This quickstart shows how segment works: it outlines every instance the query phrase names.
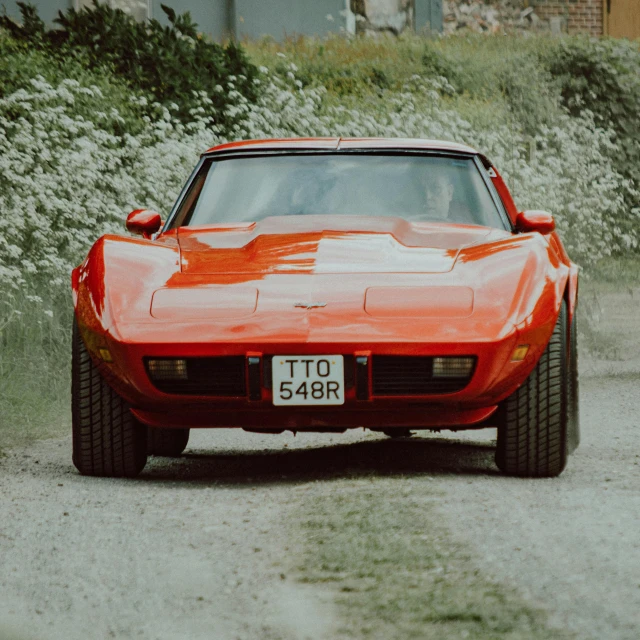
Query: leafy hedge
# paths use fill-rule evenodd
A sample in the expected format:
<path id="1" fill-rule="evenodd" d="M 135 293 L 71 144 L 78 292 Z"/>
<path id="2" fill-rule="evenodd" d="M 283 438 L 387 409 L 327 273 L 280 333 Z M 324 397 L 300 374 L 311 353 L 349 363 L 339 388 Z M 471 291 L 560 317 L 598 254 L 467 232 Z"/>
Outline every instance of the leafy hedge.
<path id="1" fill-rule="evenodd" d="M 585 39 L 452 38 L 435 41 L 413 38 L 396 41 L 348 40 L 344 38 L 249 45 L 250 57 L 271 67 L 254 68 L 251 91 L 222 90 L 228 102 L 218 102 L 218 94 L 177 95 L 178 102 L 157 102 L 147 89 L 130 90 L 115 66 L 85 68 L 88 45 L 69 45 L 86 37 L 46 32 L 34 12 L 24 7 L 24 25 L 11 24 L 13 37 L 0 32 L 0 175 L 0 225 L 10 232 L 0 236 L 0 287 L 37 293 L 44 283 L 65 288 L 69 272 L 96 237 L 108 230 L 121 231 L 124 215 L 133 208 L 149 206 L 166 213 L 199 153 L 208 146 L 227 139 L 319 135 L 453 138 L 488 152 L 506 177 L 521 208 L 547 208 L 555 214 L 572 258 L 587 266 L 606 255 L 636 250 L 640 244 L 639 182 L 629 159 L 638 151 L 632 146 L 622 152 L 620 114 L 613 105 L 585 104 L 591 85 L 581 81 L 576 60 L 603 64 L 598 46 L 618 58 L 617 100 L 632 101 L 636 85 L 619 70 L 637 63 L 637 50 Z M 89 11 L 67 13 L 74 19 L 100 15 L 121 19 L 123 14 L 99 6 Z M 76 57 L 46 56 L 49 47 L 79 51 Z M 211 127 L 210 114 L 215 112 L 226 127 Z M 189 19 L 171 15 L 174 26 Z M 34 50 L 27 42 L 41 42 Z M 605 101 L 604 89 L 596 97 Z"/>
<path id="2" fill-rule="evenodd" d="M 640 189 L 640 52 L 637 44 L 624 40 L 584 38 L 559 41 L 553 56 L 548 59 L 549 70 L 559 83 L 563 103 L 571 115 L 577 116 L 586 112 L 592 113 L 599 126 L 614 131 L 615 143 L 611 156 L 616 169 L 633 184 L 636 189 Z M 625 204 L 628 209 L 640 209 L 640 202 L 635 195 L 625 191 Z M 636 222 L 620 211 L 620 224 L 628 227 Z"/>
<path id="3" fill-rule="evenodd" d="M 544 141 L 550 130 L 566 130 L 567 116 L 593 122 L 593 127 L 606 132 L 610 142 L 599 149 L 621 179 L 617 188 L 618 205 L 607 221 L 622 241 L 614 243 L 611 251 L 620 253 L 638 249 L 638 228 L 640 221 L 640 54 L 638 44 L 623 40 L 589 38 L 585 36 L 559 38 L 543 36 L 525 38 L 468 34 L 434 40 L 412 37 L 389 40 L 360 39 L 350 42 L 343 38 L 291 40 L 280 44 L 268 40 L 248 45 L 251 56 L 284 79 L 291 71 L 286 62 L 294 65 L 304 88 L 322 87 L 328 90 L 327 102 L 358 108 L 364 103 L 385 100 L 385 95 L 397 94 L 417 79 L 438 84 L 440 97 L 453 110 L 480 128 L 507 125 L 514 131 L 514 141 L 523 136 L 528 139 L 529 149 L 537 149 L 534 162 L 539 162 L 549 148 Z M 593 192 L 602 181 L 602 176 L 593 185 L 585 184 L 586 193 L 572 204 L 573 209 L 586 198 L 605 197 Z M 552 202 L 542 194 L 536 200 L 540 206 L 552 207 Z M 586 223 L 590 213 L 586 211 L 582 214 Z M 566 175 L 572 173 L 570 166 L 563 170 Z"/>
<path id="4" fill-rule="evenodd" d="M 6 16 L 0 16 L 0 26 L 8 30 L 14 40 L 62 61 L 70 55 L 78 55 L 90 69 L 99 69 L 108 66 L 132 88 L 150 94 L 159 104 L 176 104 L 175 115 L 185 122 L 193 120 L 193 111 L 202 108 L 201 94 L 209 97 L 208 113 L 219 126 L 228 127 L 234 123 L 228 112 L 228 107 L 235 104 L 238 92 L 251 101 L 257 99 L 257 68 L 250 63 L 241 47 L 231 41 L 225 48 L 202 36 L 188 12 L 178 16 L 172 8 L 161 5 L 171 24 L 166 27 L 156 20 L 139 22 L 120 10 L 94 0 L 94 7 L 60 12 L 56 20 L 57 28 L 48 30 L 32 5 L 18 1 L 22 17 L 21 25 Z"/>
<path id="5" fill-rule="evenodd" d="M 430 41 L 422 38 L 297 40 L 278 45 L 272 41 L 245 45 L 256 69 L 239 50 L 210 44 L 204 48 L 219 79 L 172 77 L 178 65 L 188 69 L 201 45 L 187 18 L 177 16 L 169 29 L 147 23 L 157 39 L 134 50 L 149 64 L 162 64 L 169 85 L 159 85 L 152 68 L 140 76 L 122 59 L 129 35 L 142 27 L 103 7 L 89 11 L 67 13 L 61 35 L 47 31 L 34 14 L 26 14 L 23 27 L 3 19 L 12 36 L 0 28 L 0 229 L 0 428 L 28 423 L 52 425 L 49 405 L 57 407 L 66 382 L 59 366 L 67 350 L 71 310 L 68 272 L 82 259 L 91 243 L 104 232 L 123 232 L 126 213 L 140 206 L 167 212 L 199 154 L 210 145 L 230 139 L 314 135 L 425 137 L 460 140 L 487 152 L 505 176 L 520 208 L 545 208 L 554 213 L 572 258 L 587 268 L 609 253 L 629 253 L 640 245 L 638 154 L 638 51 L 630 44 L 574 38 L 453 37 Z M 116 38 L 104 25 L 93 25 L 110 62 L 107 66 L 80 26 L 97 21 L 98 10 L 106 22 L 125 25 Z"/>
<path id="6" fill-rule="evenodd" d="M 607 153 L 611 163 L 628 182 L 619 187 L 624 199 L 619 216 L 619 225 L 631 234 L 640 207 L 640 51 L 637 43 L 621 40 L 580 36 L 559 38 L 546 36 L 524 38 L 468 34 L 434 40 L 414 37 L 386 40 L 332 38 L 327 40 L 301 39 L 279 44 L 268 40 L 248 45 L 251 56 L 284 78 L 290 70 L 284 60 L 295 63 L 297 76 L 305 87 L 325 87 L 335 103 L 355 105 L 401 91 L 414 78 L 440 80 L 441 93 L 456 111 L 475 121 L 508 123 L 516 131 L 534 139 L 561 120 L 564 114 L 592 119 L 597 127 L 611 132 L 613 144 Z"/>

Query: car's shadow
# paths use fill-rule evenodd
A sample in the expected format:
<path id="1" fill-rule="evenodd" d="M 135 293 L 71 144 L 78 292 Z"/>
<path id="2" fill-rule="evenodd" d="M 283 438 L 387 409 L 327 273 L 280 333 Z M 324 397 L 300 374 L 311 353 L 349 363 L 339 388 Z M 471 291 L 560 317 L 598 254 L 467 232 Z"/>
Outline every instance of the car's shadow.
<path id="1" fill-rule="evenodd" d="M 494 475 L 498 473 L 494 460 L 495 446 L 484 443 L 470 443 L 441 438 L 412 438 L 395 440 L 378 440 L 300 449 L 229 451 L 225 452 L 189 450 L 179 458 L 173 459 L 152 457 L 139 480 L 148 481 L 182 481 L 203 483 L 210 482 L 240 485 L 247 483 L 295 482 L 342 477 L 354 477 L 368 475 L 419 475 L 423 474 Z"/>

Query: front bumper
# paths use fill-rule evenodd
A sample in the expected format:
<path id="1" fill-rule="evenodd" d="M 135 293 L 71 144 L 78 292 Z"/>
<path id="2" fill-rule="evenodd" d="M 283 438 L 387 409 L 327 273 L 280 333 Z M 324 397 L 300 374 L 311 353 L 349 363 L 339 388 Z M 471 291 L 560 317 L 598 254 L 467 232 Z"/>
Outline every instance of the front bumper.
<path id="1" fill-rule="evenodd" d="M 108 333 L 100 340 L 86 340 L 87 344 L 104 343 L 112 355 L 113 363 L 101 363 L 102 370 L 108 368 L 108 381 L 132 406 L 134 415 L 148 426 L 169 428 L 204 427 L 243 427 L 252 429 L 335 430 L 361 427 L 470 428 L 484 423 L 495 412 L 498 403 L 525 380 L 541 353 L 540 349 L 531 349 L 528 358 L 522 363 L 511 362 L 511 356 L 520 338 L 515 330 L 499 341 L 470 343 L 386 342 L 313 343 L 309 342 L 249 343 L 211 343 L 185 342 L 166 344 L 142 342 L 125 342 Z M 261 368 L 256 394 L 256 383 L 248 380 L 246 395 L 242 397 L 189 396 L 162 392 L 150 381 L 143 359 L 170 357 L 179 358 L 233 355 L 264 362 L 270 355 L 330 355 L 339 353 L 356 359 L 376 355 L 433 356 L 451 356 L 474 355 L 477 359 L 474 373 L 468 385 L 460 391 L 438 395 L 382 396 L 372 393 L 370 372 L 366 383 L 369 389 L 365 399 L 358 389 L 357 381 L 346 389 L 344 406 L 277 407 L 273 405 L 272 392 Z"/>
<path id="2" fill-rule="evenodd" d="M 282 430 L 305 431 L 343 431 L 347 429 L 360 427 L 377 428 L 395 428 L 410 427 L 418 429 L 430 428 L 439 429 L 471 428 L 484 422 L 496 411 L 497 405 L 480 409 L 459 409 L 452 406 L 434 406 L 422 405 L 412 409 L 399 402 L 396 408 L 383 410 L 370 407 L 354 409 L 328 409 L 320 407 L 300 408 L 269 407 L 264 409 L 222 410 L 213 404 L 206 406 L 183 407 L 170 412 L 158 412 L 139 409 L 131 409 L 138 420 L 151 427 L 170 428 L 213 428 L 240 427 L 255 431 L 278 431 Z"/>

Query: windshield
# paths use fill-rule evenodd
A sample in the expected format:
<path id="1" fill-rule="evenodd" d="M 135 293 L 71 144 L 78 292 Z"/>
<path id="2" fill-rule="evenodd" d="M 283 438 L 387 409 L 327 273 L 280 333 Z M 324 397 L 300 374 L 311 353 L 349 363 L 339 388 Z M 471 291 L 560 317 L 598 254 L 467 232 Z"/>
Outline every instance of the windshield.
<path id="1" fill-rule="evenodd" d="M 439 221 L 504 228 L 504 223 L 473 158 L 408 155 L 333 153 L 306 155 L 283 155 L 207 160 L 193 182 L 171 226 L 195 226 L 220 223 L 237 223 L 257 221 L 270 216 L 323 214 L 342 215 L 397 216 L 413 222 Z"/>

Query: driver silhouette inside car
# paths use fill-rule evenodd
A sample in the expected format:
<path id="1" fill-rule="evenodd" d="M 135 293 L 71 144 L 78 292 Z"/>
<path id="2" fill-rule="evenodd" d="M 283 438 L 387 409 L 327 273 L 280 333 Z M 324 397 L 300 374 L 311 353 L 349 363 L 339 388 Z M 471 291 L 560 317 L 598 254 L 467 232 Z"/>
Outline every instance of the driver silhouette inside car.
<path id="1" fill-rule="evenodd" d="M 450 215 L 451 203 L 453 198 L 454 188 L 453 184 L 449 177 L 443 174 L 438 174 L 435 176 L 429 176 L 428 181 L 425 181 L 423 190 L 424 196 L 424 219 L 443 220 L 448 220 Z"/>
<path id="2" fill-rule="evenodd" d="M 481 224 L 464 204 L 454 199 L 454 178 L 447 173 L 430 173 L 422 178 L 421 183 L 422 209 L 414 221 L 423 222 L 448 222 L 466 224 Z"/>

